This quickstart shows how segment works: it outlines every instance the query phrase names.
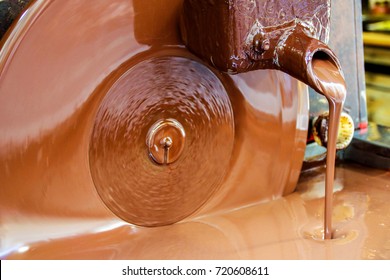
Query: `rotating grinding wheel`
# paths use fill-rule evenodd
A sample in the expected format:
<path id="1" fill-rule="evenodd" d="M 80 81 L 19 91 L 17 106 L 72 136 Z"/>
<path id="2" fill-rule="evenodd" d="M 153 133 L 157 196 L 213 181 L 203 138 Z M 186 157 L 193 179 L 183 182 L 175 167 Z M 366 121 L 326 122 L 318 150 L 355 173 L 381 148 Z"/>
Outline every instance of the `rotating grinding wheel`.
<path id="1" fill-rule="evenodd" d="M 189 216 L 201 207 L 198 213 L 203 215 L 215 210 L 236 209 L 242 206 L 279 197 L 292 192 L 295 188 L 303 158 L 307 132 L 307 88 L 287 75 L 270 71 L 264 71 L 231 77 L 212 70 L 183 47 L 178 31 L 181 0 L 109 0 L 85 1 L 36 0 L 32 2 L 3 40 L 0 55 L 0 159 L 1 205 L 28 213 L 72 217 L 110 217 L 114 214 L 131 223 L 147 226 L 170 224 Z"/>
<path id="2" fill-rule="evenodd" d="M 229 165 L 234 139 L 233 113 L 228 96 L 221 82 L 208 68 L 197 62 L 181 57 L 158 57 L 145 60 L 126 71 L 107 91 L 98 112 L 91 138 L 90 153 L 90 161 L 92 176 L 101 198 L 112 211 L 126 221 L 143 226 L 154 226 L 174 223 L 190 215 L 206 201 L 221 183 Z"/>

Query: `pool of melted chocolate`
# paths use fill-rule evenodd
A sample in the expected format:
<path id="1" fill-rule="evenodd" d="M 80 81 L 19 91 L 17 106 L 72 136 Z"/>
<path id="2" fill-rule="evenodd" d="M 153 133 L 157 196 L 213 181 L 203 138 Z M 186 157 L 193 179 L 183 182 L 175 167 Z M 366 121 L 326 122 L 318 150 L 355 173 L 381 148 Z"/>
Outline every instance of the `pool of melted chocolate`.
<path id="1" fill-rule="evenodd" d="M 13 259 L 209 259 L 329 259 L 340 260 L 369 259 L 390 259 L 390 206 L 388 202 L 390 198 L 390 172 L 372 169 L 352 164 L 337 164 L 335 171 L 334 205 L 333 218 L 335 226 L 332 240 L 323 241 L 323 226 L 324 202 L 323 184 L 325 177 L 325 167 L 320 167 L 302 173 L 296 191 L 288 196 L 266 203 L 260 203 L 243 208 L 183 221 L 169 226 L 150 228 L 133 226 L 117 219 L 63 218 L 15 215 L 2 220 L 2 258 Z"/>
<path id="2" fill-rule="evenodd" d="M 187 47 L 219 70 L 232 74 L 261 69 L 277 69 L 287 73 L 312 87 L 327 98 L 329 105 L 329 127 L 327 153 L 327 165 L 325 189 L 326 194 L 325 199 L 324 236 L 326 240 L 331 238 L 331 227 L 332 196 L 336 147 L 338 127 L 343 104 L 346 95 L 345 82 L 337 59 L 333 52 L 319 39 L 326 40 L 327 24 L 329 17 L 329 2 L 321 0 L 317 1 L 290 1 L 286 3 L 282 1 L 274 1 L 270 2 L 259 0 L 250 2 L 234 1 L 227 2 L 223 1 L 198 1 L 186 0 L 183 7 L 182 28 L 183 37 Z M 215 29 L 205 29 L 205 25 L 211 25 Z M 309 30 L 306 26 L 313 26 Z"/>

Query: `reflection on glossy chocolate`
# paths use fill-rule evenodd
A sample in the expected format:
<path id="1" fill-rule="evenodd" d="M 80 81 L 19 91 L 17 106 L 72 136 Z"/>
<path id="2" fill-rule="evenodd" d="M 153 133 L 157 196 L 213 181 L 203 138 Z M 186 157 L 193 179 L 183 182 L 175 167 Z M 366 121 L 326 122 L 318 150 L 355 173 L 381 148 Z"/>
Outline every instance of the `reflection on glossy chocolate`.
<path id="1" fill-rule="evenodd" d="M 314 57 L 312 63 L 312 72 L 314 76 L 313 78 L 318 80 L 318 84 L 322 94 L 327 98 L 329 106 L 329 121 L 327 151 L 326 165 L 325 192 L 324 237 L 328 239 L 332 238 L 332 216 L 333 192 L 334 170 L 336 154 L 336 147 L 338 130 L 343 104 L 346 97 L 346 91 L 345 82 L 340 69 L 335 62 L 331 60 L 331 58 L 325 55 L 324 58 L 321 53 L 317 53 Z"/>
<path id="2" fill-rule="evenodd" d="M 390 174 L 382 170 L 367 169 L 360 166 L 349 165 L 336 167 L 335 193 L 333 219 L 335 225 L 334 240 L 322 241 L 323 185 L 325 174 L 324 168 L 307 171 L 301 176 L 296 192 L 277 200 L 266 203 L 261 203 L 240 209 L 194 219 L 168 226 L 152 228 L 136 227 L 107 220 L 101 219 L 100 224 L 84 219 L 79 222 L 66 219 L 35 219 L 35 224 L 21 223 L 7 223 L 8 231 L 3 240 L 6 245 L 11 241 L 16 245 L 8 255 L 7 259 L 168 259 L 333 259 L 337 260 L 372 259 L 390 259 L 390 218 L 388 214 L 390 210 Z M 66 236 L 57 236 L 62 232 L 67 232 Z"/>
<path id="3" fill-rule="evenodd" d="M 338 60 L 334 54 L 320 39 L 325 40 L 328 28 L 329 8 L 329 1 L 324 0 L 314 1 L 275 1 L 269 2 L 260 0 L 254 1 L 200 1 L 186 0 L 183 7 L 182 26 L 183 39 L 188 48 L 220 70 L 230 73 L 238 73 L 261 69 L 277 69 L 287 73 L 309 85 L 318 92 L 326 96 L 329 102 L 330 119 L 329 124 L 329 141 L 327 158 L 326 197 L 325 226 L 325 239 L 331 238 L 331 211 L 333 184 L 333 171 L 335 160 L 335 148 L 339 121 L 343 103 L 346 94 L 345 85 Z M 213 30 L 204 26 L 212 26 Z"/>
<path id="4" fill-rule="evenodd" d="M 322 42 L 328 41 L 329 34 L 330 0 L 312 0 L 308 1 L 294 0 L 276 0 L 272 1 L 264 0 L 245 1 L 237 0 L 226 1 L 222 0 L 184 0 L 183 13 L 181 21 L 181 29 L 184 42 L 189 49 L 218 69 L 231 73 L 239 73 L 257 69 L 280 69 L 286 66 L 295 68 L 289 74 L 297 76 L 307 74 L 302 71 L 305 61 L 300 54 L 307 48 L 308 42 L 327 48 Z M 296 63 L 289 66 L 288 60 Z M 278 57 L 283 57 L 280 62 L 278 65 Z"/>
<path id="5" fill-rule="evenodd" d="M 376 188 L 359 183 L 359 169 L 347 168 L 338 170 L 339 185 L 346 189 L 335 195 L 335 236 L 329 246 L 312 238 L 321 226 L 324 203 L 316 181 L 303 182 L 298 192 L 293 193 L 299 176 L 305 148 L 308 119 L 306 86 L 284 73 L 273 70 L 261 70 L 230 76 L 208 67 L 182 45 L 178 31 L 180 0 L 147 1 L 103 0 L 94 1 L 94 5 L 78 0 L 60 1 L 35 1 L 5 42 L 0 53 L 0 177 L 0 226 L 2 231 L 1 258 L 42 259 L 143 259 L 328 258 L 387 258 L 388 252 L 380 246 L 388 240 L 386 224 L 388 224 L 387 190 L 390 178 L 387 174 L 371 174 L 369 179 L 376 183 Z M 234 138 L 225 176 L 217 189 L 198 211 L 174 225 L 152 228 L 141 227 L 121 221 L 106 206 L 98 194 L 92 173 L 92 161 L 105 159 L 105 148 L 116 148 L 113 139 L 109 146 L 90 144 L 95 125 L 104 119 L 104 110 L 131 114 L 117 104 L 104 108 L 110 91 L 124 73 L 140 74 L 133 72 L 149 63 L 166 59 L 178 63 L 171 73 L 183 72 L 183 76 L 216 81 L 217 87 L 206 86 L 205 92 L 214 92 L 225 101 L 219 104 L 219 98 L 211 99 L 221 108 L 230 100 L 232 111 L 227 115 L 234 120 Z M 140 114 L 140 118 L 152 118 L 143 127 L 139 145 L 145 165 L 152 165 L 145 139 L 150 126 L 161 119 L 161 115 Z M 164 118 L 175 118 L 185 127 L 187 145 L 191 145 L 189 125 L 178 112 L 173 116 L 167 114 Z M 123 132 L 117 143 L 126 143 L 123 154 L 133 155 Z M 207 147 L 210 155 L 229 144 L 217 141 L 218 147 Z M 205 75 L 193 74 L 183 63 L 191 64 Z M 132 118 L 117 119 L 123 131 L 127 130 L 123 120 L 131 122 Z M 228 121 L 223 132 L 231 135 L 232 126 Z M 128 77 L 131 85 L 142 88 L 132 76 Z M 185 97 L 196 103 L 199 99 L 192 99 L 189 91 L 184 90 Z M 323 169 L 316 175 L 322 187 Z M 190 191 L 202 190 L 205 185 L 197 184 Z M 157 98 L 167 92 L 154 88 Z M 173 185 L 179 192 L 189 185 Z M 153 104 L 149 109 L 158 110 L 161 104 Z M 207 130 L 195 131 L 206 137 Z M 119 173 L 121 166 L 116 170 L 112 165 L 110 171 Z M 181 84 L 178 73 L 174 85 Z M 157 166 L 169 170 L 173 165 Z M 191 201 L 192 197 L 180 196 L 184 200 Z M 203 161 L 192 168 L 190 172 L 202 165 Z M 199 107 L 210 106 L 200 101 Z M 183 153 L 176 163 L 185 159 Z M 149 103 L 144 93 L 141 99 Z M 196 118 L 195 123 L 202 123 L 201 118 Z M 378 214 L 373 219 L 370 210 Z M 103 128 L 111 132 L 112 126 Z M 123 156 L 118 150 L 114 155 Z M 131 108 L 137 113 L 140 108 Z"/>
<path id="6" fill-rule="evenodd" d="M 148 59 L 130 68 L 123 67 L 126 72 L 118 78 L 113 79 L 113 84 L 105 93 L 97 114 L 91 137 L 89 156 L 92 176 L 99 195 L 111 211 L 130 223 L 146 226 L 154 226 L 170 224 L 181 220 L 191 214 L 206 202 L 209 197 L 219 188 L 228 170 L 234 142 L 234 125 L 233 112 L 228 95 L 222 83 L 214 73 L 203 65 L 193 60 L 177 56 L 161 56 Z M 178 151 L 181 155 L 167 164 L 156 164 L 155 160 L 150 160 L 150 149 L 145 145 L 151 128 L 156 135 L 159 146 L 164 137 L 169 137 L 172 157 Z M 155 127 L 162 120 L 170 121 L 170 131 Z M 185 142 L 178 145 L 184 136 Z"/>
<path id="7" fill-rule="evenodd" d="M 145 64 L 152 69 L 166 57 L 182 57 L 181 62 L 171 70 L 177 77 L 177 85 L 180 85 L 181 74 L 189 81 L 198 79 L 213 80 L 212 86 L 187 82 L 188 86 L 182 86 L 186 102 L 197 104 L 196 110 L 191 106 L 180 111 L 185 112 L 193 110 L 196 117 L 192 123 L 184 119 L 184 115 L 177 110 L 174 117 L 168 113 L 162 117 L 174 118 L 187 127 L 202 122 L 202 116 L 210 113 L 202 107 L 211 105 L 191 96 L 193 87 L 205 92 L 215 92 L 217 96 L 228 95 L 233 110 L 235 137 L 232 149 L 228 137 L 206 147 L 209 154 L 202 158 L 182 176 L 196 172 L 199 166 L 210 160 L 215 161 L 217 170 L 227 164 L 225 176 L 219 186 L 219 190 L 206 195 L 207 184 L 172 184 L 177 190 L 178 198 L 184 190 L 212 197 L 194 216 L 240 207 L 257 202 L 278 198 L 293 191 L 298 179 L 304 153 L 307 124 L 307 88 L 287 75 L 273 71 L 267 71 L 238 75 L 232 78 L 209 68 L 182 46 L 178 35 L 167 38 L 151 31 L 156 25 L 152 22 L 138 24 L 138 11 L 156 13 L 154 19 L 162 25 L 161 33 L 172 32 L 172 19 L 158 11 L 164 7 L 178 11 L 182 1 L 155 1 L 155 9 L 150 10 L 149 3 L 118 0 L 114 2 L 101 0 L 92 5 L 74 0 L 63 2 L 54 1 L 36 2 L 28 8 L 24 18 L 15 28 L 3 47 L 1 55 L 0 100 L 0 125 L 3 132 L 0 142 L 2 148 L 0 174 L 3 183 L 1 204 L 11 210 L 48 216 L 99 217 L 112 217 L 113 213 L 107 208 L 98 195 L 91 173 L 89 162 L 90 139 L 103 101 L 113 85 L 126 72 L 134 74 L 130 78 L 130 85 L 142 88 L 143 84 L 137 82 L 134 75 L 142 75 Z M 152 120 L 144 125 L 143 136 L 135 144 L 143 148 L 134 151 L 127 146 L 122 154 L 143 153 L 140 159 L 152 166 L 146 144 L 146 134 L 152 124 L 162 118 L 161 114 L 140 114 L 141 118 L 148 118 Z M 169 89 L 158 91 L 164 84 L 160 84 L 149 92 L 135 92 L 128 96 L 138 95 L 146 102 L 153 101 L 153 97 L 169 95 Z M 200 134 L 208 139 L 215 132 L 200 128 L 195 131 L 185 128 L 187 139 L 194 139 L 191 135 Z M 221 109 L 226 102 L 226 98 L 206 99 L 215 103 L 216 115 L 223 116 Z M 212 157 L 219 149 L 232 151 L 231 159 Z M 145 42 L 138 28 L 142 28 L 156 39 Z M 161 103 L 149 106 L 152 111 L 163 109 L 165 104 Z M 231 123 L 220 130 L 231 136 Z M 96 150 L 98 158 L 103 155 L 107 146 Z M 187 204 L 195 203 L 195 197 L 186 197 Z M 216 180 L 205 173 L 202 180 Z M 169 65 L 160 64 L 160 68 L 166 72 Z M 196 144 L 189 140 L 184 144 L 188 146 Z M 64 18 L 60 25 L 55 19 Z M 140 112 L 138 108 L 134 108 L 134 115 Z M 144 80 L 145 89 L 151 86 Z M 174 164 L 169 166 L 164 169 L 176 168 Z M 177 162 L 186 158 L 184 153 Z M 161 47 L 157 42 L 169 46 Z M 149 14 L 142 19 L 152 18 Z M 113 106 L 112 110 L 121 110 Z M 144 187 L 150 190 L 154 187 Z"/>

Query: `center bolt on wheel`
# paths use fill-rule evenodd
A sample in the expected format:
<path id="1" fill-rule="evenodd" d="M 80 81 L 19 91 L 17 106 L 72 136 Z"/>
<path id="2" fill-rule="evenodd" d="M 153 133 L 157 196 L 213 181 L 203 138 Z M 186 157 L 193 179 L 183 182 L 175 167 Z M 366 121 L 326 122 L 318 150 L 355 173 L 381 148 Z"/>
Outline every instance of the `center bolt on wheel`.
<path id="1" fill-rule="evenodd" d="M 172 163 L 178 160 L 184 148 L 185 140 L 185 132 L 183 127 L 177 120 L 173 119 L 163 119 L 165 120 L 160 120 L 153 124 L 149 130 L 146 137 L 146 144 L 148 148 L 149 153 L 149 157 L 156 163 L 162 165 L 167 165 Z"/>

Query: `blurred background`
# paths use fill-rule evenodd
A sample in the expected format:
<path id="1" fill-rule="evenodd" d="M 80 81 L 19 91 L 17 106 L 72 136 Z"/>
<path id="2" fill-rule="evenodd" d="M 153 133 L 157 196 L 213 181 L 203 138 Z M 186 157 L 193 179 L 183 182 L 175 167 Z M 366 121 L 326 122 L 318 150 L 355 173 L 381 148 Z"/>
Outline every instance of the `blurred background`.
<path id="1" fill-rule="evenodd" d="M 369 121 L 386 126 L 390 126 L 390 1 L 380 0 L 362 0 L 363 16 L 362 15 L 363 27 L 364 57 L 367 101 L 368 117 Z"/>

